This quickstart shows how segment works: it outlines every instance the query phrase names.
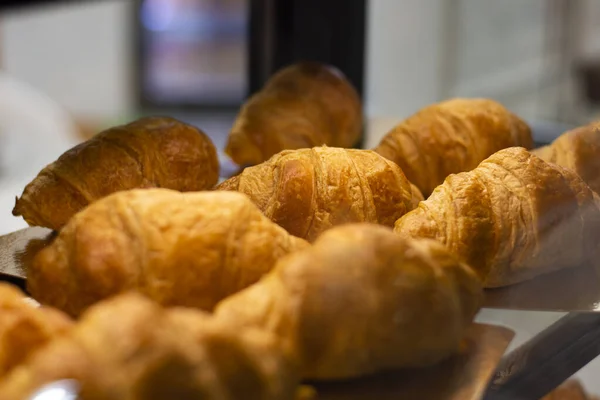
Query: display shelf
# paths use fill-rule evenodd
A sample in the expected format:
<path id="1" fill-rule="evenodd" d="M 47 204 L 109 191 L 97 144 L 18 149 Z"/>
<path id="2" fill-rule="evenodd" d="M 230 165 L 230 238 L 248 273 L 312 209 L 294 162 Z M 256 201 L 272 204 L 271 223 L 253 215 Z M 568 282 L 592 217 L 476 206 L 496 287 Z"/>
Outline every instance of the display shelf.
<path id="1" fill-rule="evenodd" d="M 578 370 L 600 354 L 600 314 L 591 311 L 598 311 L 600 286 L 593 270 L 584 267 L 576 269 L 568 269 L 544 275 L 523 283 L 504 288 L 486 290 L 485 307 L 522 310 L 585 311 L 570 313 L 500 360 L 514 334 L 509 329 L 488 325 L 474 324 L 469 333 L 463 353 L 435 367 L 418 371 L 400 371 L 344 383 L 316 385 L 319 399 L 366 399 L 376 391 L 379 399 L 393 398 L 414 399 L 422 398 L 443 399 L 478 399 L 495 400 L 515 399 L 534 400 L 554 389 Z M 33 227 L 25 229 L 0 237 L 0 277 L 24 288 L 27 267 L 37 252 L 50 243 L 54 235 L 49 229 Z M 493 379 L 486 391 L 489 379 L 493 375 Z"/>

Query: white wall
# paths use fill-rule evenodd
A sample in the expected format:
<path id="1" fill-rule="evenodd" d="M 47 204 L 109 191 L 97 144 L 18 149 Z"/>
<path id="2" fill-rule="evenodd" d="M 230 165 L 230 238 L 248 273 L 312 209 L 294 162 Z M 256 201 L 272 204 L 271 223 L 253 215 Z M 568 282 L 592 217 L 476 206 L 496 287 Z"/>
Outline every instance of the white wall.
<path id="1" fill-rule="evenodd" d="M 597 57 L 600 52 L 600 2 L 596 0 L 581 0 L 581 7 L 576 17 L 580 20 L 578 25 L 580 29 L 581 41 L 578 51 L 581 56 L 590 57 Z"/>
<path id="2" fill-rule="evenodd" d="M 441 95 L 441 80 L 442 48 L 440 40 L 444 28 L 443 24 L 444 0 L 371 0 L 369 4 L 367 24 L 366 100 L 366 113 L 371 117 L 389 117 L 378 121 L 377 127 L 371 127 L 371 136 L 367 138 L 367 146 L 375 145 L 386 128 L 393 122 L 395 117 L 405 117 L 427 104 L 437 101 Z"/>
<path id="3" fill-rule="evenodd" d="M 15 198 L 42 167 L 79 141 L 71 116 L 103 122 L 128 113 L 132 108 L 132 93 L 130 77 L 130 27 L 128 10 L 131 4 L 129 0 L 106 0 L 81 4 L 72 2 L 60 6 L 23 8 L 20 12 L 3 13 L 0 17 L 0 67 L 4 70 L 0 75 L 0 164 L 0 235 L 26 227 L 25 221 L 10 214 Z"/>
<path id="4" fill-rule="evenodd" d="M 110 118 L 127 113 L 132 109 L 131 60 L 131 36 L 130 11 L 132 2 L 125 0 L 106 0 L 93 2 L 69 3 L 59 6 L 30 8 L 3 14 L 0 21 L 1 56 L 2 68 L 12 75 L 43 91 L 75 113 L 83 116 Z"/>
<path id="5" fill-rule="evenodd" d="M 500 2 L 496 0 L 373 0 L 369 3 L 367 53 L 367 112 L 371 119 L 367 144 L 374 147 L 380 138 L 394 123 L 406 117 L 425 105 L 455 96 L 495 98 L 526 117 L 534 116 L 540 112 L 539 98 L 542 89 L 538 82 L 547 75 L 548 66 L 556 60 L 546 54 L 544 46 L 546 0 L 504 0 Z"/>
<path id="6" fill-rule="evenodd" d="M 367 113 L 371 117 L 367 145 L 373 147 L 394 123 L 406 117 L 425 105 L 455 96 L 495 98 L 527 120 L 566 118 L 573 118 L 573 112 L 564 112 L 579 107 L 572 77 L 564 67 L 571 61 L 565 54 L 558 52 L 560 23 L 549 19 L 552 2 L 547 0 L 371 0 L 369 4 L 367 51 Z M 582 6 L 581 16 L 577 21 L 582 32 L 578 42 L 571 45 L 581 47 L 580 53 L 598 55 L 600 47 L 600 31 L 596 22 L 600 20 L 600 0 L 583 0 L 573 4 Z"/>

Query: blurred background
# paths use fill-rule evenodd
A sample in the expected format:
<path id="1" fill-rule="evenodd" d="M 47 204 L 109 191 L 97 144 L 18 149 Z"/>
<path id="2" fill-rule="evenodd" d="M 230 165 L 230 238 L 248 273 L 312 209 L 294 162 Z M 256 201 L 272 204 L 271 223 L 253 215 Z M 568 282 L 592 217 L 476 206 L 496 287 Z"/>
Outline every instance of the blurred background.
<path id="1" fill-rule="evenodd" d="M 248 73 L 250 0 L 104 0 L 24 6 L 2 10 L 0 16 L 0 67 L 2 72 L 48 96 L 67 111 L 84 131 L 90 131 L 149 112 L 178 113 L 201 121 L 220 116 L 224 132 L 250 89 Z M 364 64 L 362 90 L 366 115 L 372 119 L 402 119 L 425 105 L 453 96 L 480 96 L 494 98 L 530 121 L 564 124 L 578 124 L 594 118 L 596 104 L 600 99 L 600 69 L 595 64 L 600 54 L 600 2 L 593 0 L 365 0 L 364 59 L 354 61 Z M 217 139 L 224 134 L 212 129 L 212 121 L 200 126 Z M 366 143 L 373 144 L 379 138 L 369 136 Z"/>
<path id="2" fill-rule="evenodd" d="M 395 123 L 428 104 L 455 96 L 489 97 L 497 100 L 532 124 L 537 143 L 548 142 L 568 128 L 600 117 L 600 0 L 418 0 L 322 1 L 332 18 L 319 20 L 319 13 L 306 5 L 302 24 L 281 17 L 279 27 L 263 12 L 276 2 L 263 0 L 105 0 L 20 6 L 0 10 L 0 235 L 26 226 L 22 220 L 9 215 L 16 197 L 37 172 L 68 148 L 105 128 L 147 114 L 168 114 L 199 126 L 222 148 L 239 106 L 279 64 L 315 49 L 332 56 L 361 92 L 367 121 L 363 146 L 372 147 Z M 518 331 L 513 348 L 564 314 L 510 312 L 482 310 L 480 320 L 503 323 Z M 600 371 L 600 362 L 594 362 L 578 373 L 591 392 L 600 393 L 600 384 L 595 377 Z M 295 31 L 296 43 L 289 40 Z"/>
<path id="3" fill-rule="evenodd" d="M 106 0 L 23 6 L 2 10 L 0 16 L 0 70 L 7 76 L 49 97 L 75 121 L 78 133 L 85 137 L 104 127 L 147 113 L 175 114 L 198 124 L 221 146 L 237 110 L 250 91 L 249 65 L 251 44 L 249 40 L 250 0 Z M 536 134 L 544 137 L 547 125 L 553 128 L 582 123 L 594 118 L 600 97 L 600 16 L 600 2 L 593 0 L 372 0 L 347 2 L 350 12 L 355 12 L 357 2 L 364 8 L 364 26 L 357 28 L 364 37 L 364 57 L 353 62 L 361 65 L 361 88 L 366 114 L 370 122 L 364 145 L 373 146 L 392 123 L 430 103 L 454 96 L 478 96 L 494 98 L 536 126 Z M 339 6 L 338 13 L 348 12 Z"/>

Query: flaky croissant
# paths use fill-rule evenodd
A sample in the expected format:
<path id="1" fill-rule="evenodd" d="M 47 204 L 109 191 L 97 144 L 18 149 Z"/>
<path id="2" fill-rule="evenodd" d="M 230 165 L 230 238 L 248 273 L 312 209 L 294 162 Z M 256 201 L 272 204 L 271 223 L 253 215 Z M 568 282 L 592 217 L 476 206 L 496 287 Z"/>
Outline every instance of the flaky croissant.
<path id="1" fill-rule="evenodd" d="M 163 305 L 185 305 L 210 310 L 219 300 L 253 283 L 271 269 L 277 259 L 290 252 L 309 246 L 304 240 L 293 237 L 263 216 L 247 197 L 238 193 L 224 192 L 181 193 L 165 189 L 149 189 L 119 192 L 98 201 L 73 217 L 53 242 L 36 256 L 28 271 L 27 284 L 31 295 L 40 302 L 54 306 L 75 316 L 92 304 L 117 293 L 132 289 L 138 290 Z"/>
<path id="2" fill-rule="evenodd" d="M 552 144 L 533 150 L 534 154 L 548 162 L 554 163 L 573 170 L 596 192 L 600 194 L 600 123 L 596 122 L 567 132 L 558 137 Z"/>
<path id="3" fill-rule="evenodd" d="M 68 334 L 52 342 L 15 370 L 0 385 L 0 397 L 4 400 L 29 400 L 30 396 L 46 384 L 61 380 L 76 380 L 77 400 L 154 400 L 159 399 L 248 400 L 287 400 L 292 398 L 297 382 L 296 366 L 284 354 L 276 341 L 265 333 L 254 331 L 237 332 L 209 316 L 198 311 L 180 309 L 166 310 L 139 295 L 125 294 L 92 307 Z"/>
<path id="4" fill-rule="evenodd" d="M 571 378 L 563 383 L 551 392 L 539 400 L 592 400 L 587 394 L 584 388 L 579 380 Z"/>
<path id="5" fill-rule="evenodd" d="M 438 362 L 456 351 L 467 327 L 478 310 L 481 296 L 481 285 L 475 273 L 435 241 L 408 239 L 394 234 L 390 228 L 369 224 L 351 224 L 328 230 L 309 248 L 284 257 L 271 272 L 257 283 L 221 302 L 214 311 L 220 320 L 245 327 L 259 327 L 281 337 L 289 351 L 300 359 L 304 378 L 339 379 L 367 374 L 390 368 L 427 366 Z"/>
<path id="6" fill-rule="evenodd" d="M 325 144 L 338 147 L 351 147 L 358 141 L 362 127 L 361 103 L 356 91 L 340 72 L 333 67 L 313 62 L 303 62 L 282 69 L 269 80 L 263 89 L 248 100 L 242 108 L 229 135 L 225 151 L 238 165 L 245 166 L 259 164 L 282 150 L 313 147 Z"/>
<path id="7" fill-rule="evenodd" d="M 183 191 L 197 191 L 211 188 L 218 182 L 219 166 L 215 147 L 207 136 L 196 128 L 171 118 L 148 117 L 129 124 L 108 129 L 64 153 L 54 162 L 43 169 L 33 181 L 26 186 L 21 197 L 16 200 L 13 215 L 23 217 L 29 225 L 43 226 L 56 230 L 61 229 L 73 215 L 92 202 L 117 191 L 138 188 L 165 188 Z"/>
<path id="8" fill-rule="evenodd" d="M 369 222 L 392 226 L 396 219 L 413 209 L 422 197 L 419 191 L 411 185 L 398 166 L 372 151 L 334 148 L 324 146 L 310 149 L 291 150 L 283 151 L 262 164 L 247 168 L 240 174 L 220 184 L 216 189 L 223 190 L 234 190 L 246 194 L 266 216 L 284 228 L 293 235 L 313 241 L 320 233 L 334 226 L 351 222 Z"/>
<path id="9" fill-rule="evenodd" d="M 395 225 L 395 231 L 403 235 L 436 239 L 444 244 L 477 271 L 486 287 L 504 286 L 529 279 L 537 275 L 561 268 L 578 266 L 587 262 L 597 263 L 592 251 L 596 246 L 600 212 L 590 188 L 572 171 L 543 161 L 523 148 L 509 148 L 496 153 L 484 161 L 472 171 L 449 176 L 419 207 L 398 220 Z"/>
<path id="10" fill-rule="evenodd" d="M 14 286 L 4 283 L 0 283 L 0 380 L 10 370 L 21 363 L 41 347 L 51 340 L 65 333 L 70 329 L 72 324 L 69 318 L 58 311 L 44 307 L 37 307 L 28 302 L 24 294 Z"/>
<path id="11" fill-rule="evenodd" d="M 450 174 L 471 170 L 487 157 L 497 151 L 508 147 L 517 146 L 531 148 L 533 144 L 530 129 L 528 125 L 497 102 L 486 99 L 469 99 L 457 98 L 426 107 L 393 128 L 382 140 L 375 151 L 398 164 L 411 182 L 415 184 L 426 197 Z"/>

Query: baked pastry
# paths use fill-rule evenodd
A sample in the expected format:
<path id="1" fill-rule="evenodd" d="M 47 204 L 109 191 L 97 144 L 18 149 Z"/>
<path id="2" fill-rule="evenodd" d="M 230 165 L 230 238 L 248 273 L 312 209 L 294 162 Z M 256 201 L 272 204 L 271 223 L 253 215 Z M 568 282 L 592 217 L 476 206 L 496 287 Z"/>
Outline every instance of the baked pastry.
<path id="1" fill-rule="evenodd" d="M 297 374 L 293 363 L 287 359 L 276 341 L 265 333 L 256 331 L 238 332 L 225 326 L 209 316 L 198 311 L 182 310 L 166 310 L 139 295 L 126 294 L 99 304 L 89 310 L 75 328 L 62 338 L 56 339 L 11 373 L 0 385 L 0 397 L 4 400 L 26 400 L 39 389 L 50 382 L 72 378 L 78 382 L 78 400 L 131 400 L 179 399 L 234 400 L 244 399 L 285 400 L 292 398 L 297 382 Z"/>
<path id="2" fill-rule="evenodd" d="M 64 153 L 54 162 L 43 169 L 33 181 L 26 186 L 21 198 L 17 198 L 12 215 L 23 217 L 29 225 L 35 225 L 60 230 L 73 215 L 94 201 L 115 192 L 128 189 L 160 187 L 182 191 L 197 191 L 212 188 L 218 181 L 219 165 L 215 147 L 207 136 L 196 128 L 171 118 L 149 117 L 104 131 Z"/>
<path id="3" fill-rule="evenodd" d="M 240 174 L 220 184 L 216 189 L 223 190 L 234 190 L 246 194 L 266 216 L 287 230 L 290 234 L 313 241 L 321 232 L 334 226 L 351 222 L 371 222 L 392 227 L 396 219 L 413 209 L 418 200 L 423 198 L 417 190 L 413 195 L 413 188 L 398 166 L 372 151 L 334 148 L 324 146 L 310 149 L 291 150 L 283 151 L 262 164 L 247 168 Z"/>
<path id="4" fill-rule="evenodd" d="M 216 316 L 221 320 L 244 328 L 257 327 L 274 333 L 284 341 L 286 348 L 300 360 L 303 377 L 317 379 L 340 379 L 373 373 L 384 369 L 428 366 L 436 363 L 457 351 L 464 333 L 478 310 L 481 298 L 481 285 L 475 273 L 435 241 L 403 238 L 386 227 L 368 224 L 351 224 L 328 230 L 309 248 L 281 259 L 270 273 L 254 285 L 222 301 L 216 308 Z"/>
<path id="5" fill-rule="evenodd" d="M 277 259 L 288 253 L 309 246 L 304 240 L 293 237 L 263 216 L 250 200 L 238 193 L 216 192 L 181 193 L 165 189 L 149 189 L 119 192 L 98 201 L 74 216 L 59 234 L 53 243 L 38 253 L 28 271 L 27 284 L 31 295 L 40 302 L 54 306 L 72 315 L 78 315 L 88 306 L 112 295 L 129 290 L 137 290 L 163 305 L 184 305 L 209 310 L 221 299 L 253 283 L 272 268 Z"/>
<path id="6" fill-rule="evenodd" d="M 497 151 L 508 147 L 517 146 L 531 148 L 533 144 L 530 128 L 523 121 L 493 100 L 457 98 L 426 107 L 393 128 L 382 140 L 375 151 L 398 164 L 411 182 L 415 184 L 426 197 L 450 174 L 471 170 L 487 157 Z"/>
<path id="7" fill-rule="evenodd" d="M 424 198 L 421 192 L 415 185 L 411 183 L 410 185 L 411 187 L 411 209 L 413 209 L 417 207 L 419 203 L 419 202 L 424 200 Z"/>
<path id="8" fill-rule="evenodd" d="M 588 262 L 597 264 L 593 251 L 596 245 L 600 216 L 600 211 L 594 201 L 593 193 L 580 177 L 570 170 L 545 162 L 523 148 L 509 148 L 496 153 L 484 161 L 472 171 L 449 176 L 419 207 L 398 220 L 395 225 L 395 232 L 408 236 L 431 238 L 440 241 L 475 269 L 487 287 L 505 286 L 529 279 L 540 274 L 561 268 L 578 266 Z"/>
<path id="9" fill-rule="evenodd" d="M 362 125 L 361 102 L 354 88 L 336 68 L 315 62 L 302 62 L 283 69 L 270 78 L 262 90 L 251 97 L 243 106 L 230 132 L 225 151 L 240 167 L 259 164 L 282 150 L 313 147 L 325 144 L 338 147 L 350 147 L 356 144 L 361 133 Z"/>
<path id="10" fill-rule="evenodd" d="M 51 340 L 63 334 L 70 329 L 71 325 L 70 319 L 58 311 L 49 308 L 32 305 L 21 291 L 12 285 L 0 282 L 0 379 L 14 367 L 21 363 L 37 350 Z"/>
<path id="11" fill-rule="evenodd" d="M 562 384 L 551 392 L 542 398 L 541 400 L 590 400 L 590 398 L 583 387 L 580 381 L 573 379 L 569 379 Z"/>
<path id="12" fill-rule="evenodd" d="M 534 154 L 548 162 L 554 163 L 573 170 L 583 178 L 583 179 L 595 192 L 600 193 L 600 123 L 596 122 L 585 126 L 574 129 L 565 133 L 560 136 L 549 145 L 533 150 Z"/>

